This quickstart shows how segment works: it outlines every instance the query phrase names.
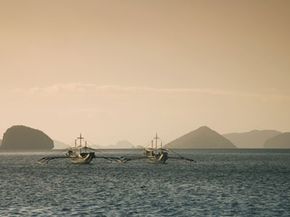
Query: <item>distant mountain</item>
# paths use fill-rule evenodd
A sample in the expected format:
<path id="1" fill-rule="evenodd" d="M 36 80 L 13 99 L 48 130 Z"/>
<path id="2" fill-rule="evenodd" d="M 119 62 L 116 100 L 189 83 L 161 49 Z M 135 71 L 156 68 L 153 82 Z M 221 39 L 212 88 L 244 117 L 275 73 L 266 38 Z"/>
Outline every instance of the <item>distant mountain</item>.
<path id="1" fill-rule="evenodd" d="M 236 146 L 232 144 L 229 140 L 224 137 L 211 129 L 205 126 L 199 128 L 198 129 L 178 138 L 175 140 L 171 142 L 166 145 L 167 148 L 180 149 L 234 149 L 237 147 Z"/>
<path id="2" fill-rule="evenodd" d="M 45 151 L 50 150 L 54 147 L 53 140 L 40 130 L 35 129 L 25 126 L 19 125 L 17 126 L 12 126 L 11 128 L 7 129 L 3 136 L 2 143 L 1 147 L 0 145 L 1 150 L 10 151 Z"/>
<path id="3" fill-rule="evenodd" d="M 126 140 L 122 140 L 118 141 L 116 144 L 112 145 L 104 146 L 101 148 L 116 149 L 131 149 L 136 147 L 130 142 Z"/>
<path id="4" fill-rule="evenodd" d="M 285 132 L 287 133 L 283 133 L 269 139 L 265 142 L 264 147 L 266 148 L 289 149 L 290 149 L 290 132 Z"/>
<path id="5" fill-rule="evenodd" d="M 70 147 L 71 146 L 63 142 L 56 140 L 52 141 L 54 142 L 54 149 L 66 149 Z"/>
<path id="6" fill-rule="evenodd" d="M 234 133 L 224 134 L 223 136 L 227 138 L 228 139 L 239 148 L 263 148 L 264 146 L 265 141 L 272 137 L 279 135 L 281 132 L 273 130 L 253 130 L 253 131 L 238 133 Z"/>

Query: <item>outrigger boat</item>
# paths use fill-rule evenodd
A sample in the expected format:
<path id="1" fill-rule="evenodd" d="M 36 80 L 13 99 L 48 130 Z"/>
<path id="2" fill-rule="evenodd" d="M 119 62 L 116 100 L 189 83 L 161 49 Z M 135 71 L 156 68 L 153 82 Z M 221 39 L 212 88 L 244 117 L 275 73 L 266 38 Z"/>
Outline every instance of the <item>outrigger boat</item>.
<path id="1" fill-rule="evenodd" d="M 196 162 L 195 160 L 187 158 L 182 156 L 178 153 L 174 151 L 169 149 L 163 148 L 162 144 L 162 140 L 158 137 L 157 132 L 156 135 L 151 142 L 151 146 L 146 148 L 144 148 L 144 152 L 143 156 L 122 157 L 122 162 L 128 162 L 126 161 L 136 160 L 147 159 L 150 161 L 148 162 L 154 163 L 165 164 L 168 159 L 184 160 L 187 161 L 192 162 Z M 169 152 L 173 152 L 173 153 L 178 156 L 169 156 Z"/>
<path id="2" fill-rule="evenodd" d="M 121 158 L 113 156 L 97 156 L 95 153 L 95 149 L 88 147 L 87 143 L 88 142 L 84 140 L 84 138 L 81 133 L 80 136 L 75 139 L 75 142 L 74 147 L 69 148 L 66 154 L 64 155 L 47 156 L 40 159 L 38 162 L 44 164 L 42 163 L 47 163 L 51 160 L 68 158 L 74 164 L 88 164 L 95 158 L 100 158 L 105 159 L 111 161 L 121 162 L 125 161 L 125 159 L 121 157 Z"/>
<path id="3" fill-rule="evenodd" d="M 162 146 L 162 142 L 160 138 L 158 136 L 156 132 L 156 135 L 151 142 L 151 147 L 147 148 L 144 149 L 144 156 L 148 158 L 150 162 L 155 163 L 164 163 L 167 161 L 168 157 L 168 150 L 163 148 Z M 160 148 L 158 148 L 158 141 L 160 141 Z M 155 139 L 155 143 L 154 145 L 154 141 Z M 154 146 L 155 144 L 155 148 Z"/>
<path id="4" fill-rule="evenodd" d="M 82 142 L 84 138 L 81 134 L 80 135 L 75 141 L 75 147 L 70 148 L 67 153 L 66 155 L 70 158 L 71 162 L 75 164 L 89 164 L 95 156 L 95 152 L 88 148 L 87 143 L 87 141 L 83 141 L 85 142 L 84 147 L 82 143 Z M 79 140 L 79 144 L 78 142 Z"/>

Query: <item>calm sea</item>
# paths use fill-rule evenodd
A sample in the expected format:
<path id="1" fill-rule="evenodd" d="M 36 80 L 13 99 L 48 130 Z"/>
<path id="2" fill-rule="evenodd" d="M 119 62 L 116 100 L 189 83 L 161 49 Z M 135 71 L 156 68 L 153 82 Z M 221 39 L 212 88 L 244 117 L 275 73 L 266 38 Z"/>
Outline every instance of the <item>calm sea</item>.
<path id="1" fill-rule="evenodd" d="M 150 164 L 146 160 L 129 162 L 125 164 L 112 163 L 102 159 L 96 159 L 89 165 L 73 165 L 66 159 L 53 161 L 43 165 L 36 163 L 43 154 L 0 154 L 0 216 L 130 216 L 258 216 L 290 216 L 290 150 L 192 150 L 178 152 L 197 161 L 197 163 L 192 163 L 169 159 L 165 165 Z M 141 155 L 142 151 L 118 151 L 106 151 L 107 155 Z"/>

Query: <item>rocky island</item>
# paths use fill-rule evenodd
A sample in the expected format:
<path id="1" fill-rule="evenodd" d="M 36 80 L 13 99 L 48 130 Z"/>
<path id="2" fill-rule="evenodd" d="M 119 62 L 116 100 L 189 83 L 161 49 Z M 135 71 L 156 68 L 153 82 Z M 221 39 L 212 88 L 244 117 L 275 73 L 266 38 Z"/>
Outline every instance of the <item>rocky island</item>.
<path id="1" fill-rule="evenodd" d="M 53 149 L 54 145 L 54 143 L 52 139 L 43 132 L 39 130 L 28 127 L 27 126 L 17 125 L 18 126 L 13 126 L 6 130 L 6 131 L 3 136 L 2 142 L 0 148 L 1 151 L 47 151 Z"/>
<path id="2" fill-rule="evenodd" d="M 280 134 L 267 140 L 264 145 L 265 148 L 274 149 L 290 149 L 290 132 L 287 132 Z"/>
<path id="3" fill-rule="evenodd" d="M 281 132 L 274 130 L 251 130 L 253 131 L 237 133 L 232 133 L 224 134 L 223 136 L 229 140 L 239 148 L 262 148 L 264 147 L 264 143 L 269 139 L 280 134 L 281 134 Z"/>
<path id="4" fill-rule="evenodd" d="M 198 129 L 178 138 L 175 140 L 171 142 L 166 145 L 167 148 L 180 149 L 236 149 L 236 146 L 231 142 L 227 139 L 218 133 L 206 126 L 205 126 L 198 128 Z"/>

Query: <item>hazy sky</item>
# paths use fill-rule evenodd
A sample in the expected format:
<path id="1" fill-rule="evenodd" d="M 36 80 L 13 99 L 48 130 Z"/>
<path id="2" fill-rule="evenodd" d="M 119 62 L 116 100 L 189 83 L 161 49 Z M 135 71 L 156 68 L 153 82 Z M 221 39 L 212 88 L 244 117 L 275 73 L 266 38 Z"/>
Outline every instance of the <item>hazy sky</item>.
<path id="1" fill-rule="evenodd" d="M 22 124 L 43 130 L 51 137 L 70 143 L 80 131 L 91 141 L 98 144 L 112 144 L 121 139 L 127 139 L 137 145 L 145 145 L 157 131 L 166 143 L 167 142 L 202 125 L 206 125 L 222 133 L 255 129 L 275 129 L 290 132 L 290 0 L 202 0 L 198 1 L 192 0 L 91 0 L 33 0 L 0 0 L 0 134 L 4 133 L 7 128 L 15 124 Z"/>

